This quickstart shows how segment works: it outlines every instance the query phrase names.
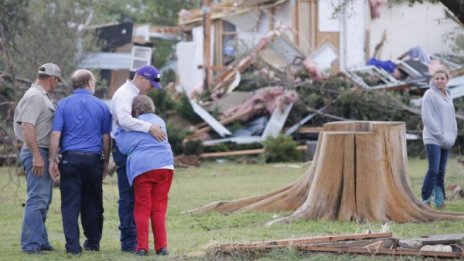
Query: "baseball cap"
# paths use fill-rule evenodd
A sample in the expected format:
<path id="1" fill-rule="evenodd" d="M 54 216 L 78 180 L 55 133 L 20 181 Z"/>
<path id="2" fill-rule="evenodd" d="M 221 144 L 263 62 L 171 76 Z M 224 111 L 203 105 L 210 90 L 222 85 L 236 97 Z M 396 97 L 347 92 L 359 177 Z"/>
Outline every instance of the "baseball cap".
<path id="1" fill-rule="evenodd" d="M 161 89 L 162 89 L 162 87 L 159 82 L 160 82 L 160 79 L 161 75 L 156 68 L 150 65 L 146 65 L 141 67 L 135 72 L 139 75 L 149 80 L 154 88 Z"/>
<path id="2" fill-rule="evenodd" d="M 61 71 L 59 67 L 56 64 L 52 63 L 48 63 L 41 65 L 39 68 L 38 74 L 53 76 L 58 77 L 61 82 L 65 82 L 64 81 L 61 77 Z"/>

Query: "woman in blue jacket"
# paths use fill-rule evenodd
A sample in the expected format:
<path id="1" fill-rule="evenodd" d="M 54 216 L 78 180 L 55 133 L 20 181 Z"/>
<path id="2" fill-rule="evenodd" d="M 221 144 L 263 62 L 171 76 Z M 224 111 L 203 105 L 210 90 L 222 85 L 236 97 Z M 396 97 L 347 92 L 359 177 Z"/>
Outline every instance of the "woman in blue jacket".
<path id="1" fill-rule="evenodd" d="M 121 129 L 115 136 L 118 147 L 122 153 L 128 155 L 127 162 L 127 175 L 129 183 L 133 186 L 135 198 L 134 209 L 134 218 L 136 226 L 137 236 L 137 241 L 136 254 L 144 256 L 148 254 L 148 232 L 149 220 L 151 220 L 152 230 L 154 237 L 155 250 L 158 255 L 168 255 L 166 224 L 165 220 L 168 201 L 168 195 L 171 185 L 174 172 L 173 154 L 168 139 L 161 141 L 154 138 L 148 133 L 133 131 L 126 131 Z M 145 95 L 139 95 L 134 98 L 132 108 L 133 117 L 159 126 L 167 134 L 165 122 L 154 113 L 155 107 L 151 98 Z"/>

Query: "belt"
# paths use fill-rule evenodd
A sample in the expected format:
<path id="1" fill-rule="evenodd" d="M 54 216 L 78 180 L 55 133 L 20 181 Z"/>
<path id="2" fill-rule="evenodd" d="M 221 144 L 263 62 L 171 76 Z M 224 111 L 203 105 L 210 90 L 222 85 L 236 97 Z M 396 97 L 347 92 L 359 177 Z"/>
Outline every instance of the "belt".
<path id="1" fill-rule="evenodd" d="M 46 147 L 39 147 L 40 150 L 44 150 L 48 152 L 49 149 Z M 25 149 L 30 150 L 25 144 L 21 147 L 21 149 Z"/>
<path id="2" fill-rule="evenodd" d="M 69 155 L 73 155 L 88 156 L 101 157 L 102 155 L 98 153 L 89 152 L 73 151 L 66 151 L 61 154 L 64 156 Z"/>

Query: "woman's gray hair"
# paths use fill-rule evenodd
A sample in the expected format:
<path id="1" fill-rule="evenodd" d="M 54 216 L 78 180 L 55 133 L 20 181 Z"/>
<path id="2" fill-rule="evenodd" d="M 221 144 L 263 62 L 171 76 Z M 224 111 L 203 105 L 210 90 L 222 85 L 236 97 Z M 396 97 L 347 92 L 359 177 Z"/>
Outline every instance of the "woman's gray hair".
<path id="1" fill-rule="evenodd" d="M 133 117 L 137 117 L 143 114 L 148 113 L 154 113 L 155 111 L 155 106 L 153 101 L 149 96 L 145 95 L 138 95 L 133 99 L 132 108 L 132 115 Z"/>

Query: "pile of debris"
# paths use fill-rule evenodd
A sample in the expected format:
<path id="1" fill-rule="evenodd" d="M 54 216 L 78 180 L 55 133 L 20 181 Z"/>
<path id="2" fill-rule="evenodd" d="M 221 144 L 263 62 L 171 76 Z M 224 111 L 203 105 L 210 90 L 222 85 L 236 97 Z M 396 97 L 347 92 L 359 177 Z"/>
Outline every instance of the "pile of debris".
<path id="1" fill-rule="evenodd" d="M 357 254 L 375 256 L 381 255 L 392 256 L 416 256 L 438 258 L 463 258 L 464 233 L 426 236 L 418 238 L 406 239 L 393 237 L 391 232 L 384 232 L 382 233 L 372 233 L 345 235 L 338 235 L 300 238 L 277 240 L 243 243 L 231 243 L 219 245 L 210 249 L 209 254 L 215 260 L 220 259 L 225 256 L 245 256 L 249 258 L 255 258 L 263 255 L 272 250 L 288 248 L 305 253 L 321 253 L 346 254 Z"/>
<path id="2" fill-rule="evenodd" d="M 336 8 L 325 1 L 258 0 L 246 1 L 224 0 L 199 9 L 180 11 L 178 27 L 183 28 L 184 40 L 176 45 L 176 90 L 188 94 L 193 111 L 206 123 L 193 130 L 185 141 L 201 140 L 203 145 L 209 148 L 223 144 L 258 144 L 281 133 L 291 136 L 303 145 L 318 138 L 318 128 L 328 121 L 353 120 L 407 121 L 408 132 L 412 131 L 408 138 L 418 140 L 420 131 L 420 112 L 418 108 L 421 99 L 414 100 L 412 95 L 421 95 L 428 87 L 432 72 L 438 67 L 444 65 L 451 70 L 454 76 L 463 75 L 464 66 L 449 56 L 427 54 L 419 45 L 403 51 L 396 61 L 382 60 L 380 54 L 385 43 L 393 43 L 394 39 L 387 40 L 393 33 L 386 28 L 370 59 L 362 60 L 370 53 L 361 51 L 370 47 L 358 48 L 362 53 L 353 52 L 349 56 L 344 48 L 355 42 L 356 47 L 362 42 L 369 42 L 373 39 L 358 38 L 359 42 L 342 39 L 344 34 L 351 34 L 334 21 L 342 19 L 343 15 L 334 20 L 326 15 L 335 13 Z M 386 103 L 382 97 L 356 104 L 370 108 L 375 107 L 376 115 L 358 113 L 369 109 L 347 108 L 347 97 L 350 93 L 377 92 L 382 95 L 384 90 L 396 90 L 400 93 L 408 93 L 406 100 L 391 101 L 392 107 L 382 107 L 381 102 Z M 464 95 L 464 79 L 459 78 L 449 83 L 453 99 Z M 340 79 L 340 88 L 331 94 L 325 86 L 334 76 Z M 372 18 L 379 18 L 380 2 L 369 1 Z M 233 151 L 229 153 L 205 154 L 204 157 L 243 155 L 246 153 Z M 353 8 L 354 14 L 351 18 L 364 15 Z M 356 18 L 349 25 L 345 27 L 356 28 Z M 404 112 L 416 117 L 397 116 Z M 249 153 L 257 153 L 254 147 Z M 320 16 L 320 20 L 313 18 Z"/>
<path id="3" fill-rule="evenodd" d="M 406 53 L 410 58 L 397 62 L 395 69 L 400 71 L 400 77 L 396 78 L 380 66 L 372 65 L 351 71 L 344 71 L 336 76 L 321 74 L 322 70 L 305 64 L 310 60 L 301 58 L 297 53 L 286 59 L 294 61 L 285 65 L 283 71 L 272 65 L 272 61 L 266 61 L 262 55 L 262 50 L 280 40 L 280 44 L 271 50 L 297 50 L 297 48 L 283 38 L 281 28 L 264 38 L 252 52 L 237 62 L 235 66 L 216 77 L 215 85 L 211 90 L 195 89 L 190 93 L 190 101 L 192 109 L 205 123 L 186 137 L 186 141 L 201 140 L 203 145 L 209 147 L 221 144 L 232 143 L 241 145 L 261 143 L 267 139 L 283 133 L 295 137 L 304 137 L 298 140 L 304 145 L 317 139 L 319 126 L 329 121 L 364 119 L 409 121 L 408 130 L 412 133 L 406 137 L 416 141 L 420 132 L 420 109 L 391 96 L 386 99 L 376 96 L 388 96 L 381 90 L 397 90 L 410 93 L 409 98 L 414 94 L 422 94 L 428 86 L 431 77 L 430 68 L 420 61 L 418 57 L 430 57 L 423 53 L 417 57 L 417 53 L 421 53 L 420 47 L 413 48 Z M 370 94 L 375 101 L 377 110 L 385 110 L 383 117 L 372 118 L 365 115 L 357 115 L 350 112 L 337 114 L 337 104 L 341 98 L 350 95 L 359 97 L 372 90 L 378 94 Z M 464 85 L 458 77 L 450 82 L 453 99 L 463 96 Z M 247 155 L 248 151 L 240 152 L 233 151 L 229 153 L 203 154 L 202 158 L 221 157 L 239 155 Z M 396 109 L 416 117 L 398 118 L 388 118 L 387 111 L 393 113 Z M 326 53 L 320 57 L 331 57 L 332 49 L 327 45 L 318 53 Z M 430 62 L 453 64 L 446 59 L 429 61 Z M 454 63 L 454 73 L 459 73 L 461 66 Z M 333 85 L 334 79 L 339 86 L 331 89 L 327 85 Z M 382 109 L 382 103 L 386 103 L 391 100 L 385 107 L 391 107 Z M 364 102 L 365 109 L 372 105 Z M 330 67 L 332 59 L 325 63 Z M 323 59 L 313 65 L 324 63 Z M 280 85 L 268 86 L 273 82 Z M 259 153 L 252 149 L 251 154 Z M 290 54 L 283 52 L 282 57 Z M 305 145 L 300 150 L 307 150 Z M 300 58 L 299 64 L 294 62 Z M 238 124 L 242 128 L 236 128 Z"/>

